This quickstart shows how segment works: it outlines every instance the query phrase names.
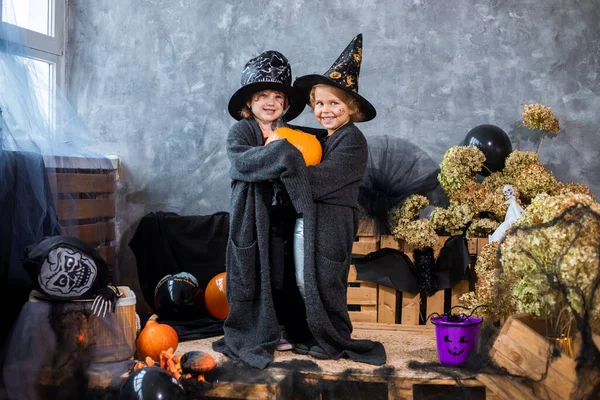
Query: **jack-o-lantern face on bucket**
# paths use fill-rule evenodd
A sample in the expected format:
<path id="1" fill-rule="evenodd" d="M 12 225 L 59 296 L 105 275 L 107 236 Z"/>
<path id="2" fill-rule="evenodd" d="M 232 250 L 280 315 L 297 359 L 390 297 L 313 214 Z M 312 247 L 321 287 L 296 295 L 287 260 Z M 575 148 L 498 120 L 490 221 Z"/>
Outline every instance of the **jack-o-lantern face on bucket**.
<path id="1" fill-rule="evenodd" d="M 442 364 L 459 366 L 465 364 L 472 353 L 477 351 L 477 342 L 480 325 L 483 319 L 476 317 L 459 317 L 458 320 L 449 320 L 449 315 L 443 315 L 438 317 L 432 317 L 431 321 L 435 326 L 436 341 L 438 358 Z"/>
<path id="2" fill-rule="evenodd" d="M 451 338 L 450 335 L 444 335 L 444 342 L 447 343 L 447 350 L 449 354 L 456 357 L 462 355 L 468 345 L 468 340 L 466 336 L 454 337 Z"/>

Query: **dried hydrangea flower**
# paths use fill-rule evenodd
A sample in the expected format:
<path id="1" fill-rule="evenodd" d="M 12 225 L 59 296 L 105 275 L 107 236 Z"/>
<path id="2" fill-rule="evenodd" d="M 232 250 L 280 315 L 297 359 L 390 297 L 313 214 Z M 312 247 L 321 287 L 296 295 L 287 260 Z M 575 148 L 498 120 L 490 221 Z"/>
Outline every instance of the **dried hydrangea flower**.
<path id="1" fill-rule="evenodd" d="M 560 131 L 559 122 L 549 107 L 539 104 L 533 104 L 529 105 L 524 105 L 524 111 L 522 114 L 522 125 L 532 130 L 537 129 L 541 130 L 542 134 L 537 151 L 538 155 L 545 136 L 545 132 L 556 134 Z"/>
<path id="2" fill-rule="evenodd" d="M 522 114 L 522 124 L 532 130 L 538 129 L 546 132 L 557 133 L 560 131 L 559 122 L 550 108 L 540 104 L 532 104 L 530 105 L 524 105 L 524 110 Z"/>
<path id="3" fill-rule="evenodd" d="M 558 182 L 558 186 L 556 190 L 557 194 L 566 194 L 571 193 L 576 194 L 574 193 L 582 194 L 586 195 L 594 199 L 594 195 L 588 186 L 583 184 L 574 182 L 566 183 Z"/>
<path id="4" fill-rule="evenodd" d="M 505 161 L 505 167 L 502 172 L 504 173 L 508 180 L 507 184 L 513 184 L 514 178 L 520 174 L 520 173 L 526 166 L 534 164 L 540 164 L 539 156 L 536 152 L 518 151 L 519 150 L 511 152 Z"/>
<path id="5" fill-rule="evenodd" d="M 440 165 L 441 170 L 438 176 L 438 180 L 444 191 L 449 195 L 451 195 L 470 183 L 475 181 L 475 174 L 482 170 L 485 160 L 485 156 L 481 150 L 475 147 L 463 146 L 453 146 L 445 152 L 444 157 Z"/>
<path id="6" fill-rule="evenodd" d="M 402 203 L 399 210 L 400 218 L 411 220 L 415 220 L 419 218 L 419 212 L 423 209 L 429 206 L 429 200 L 425 196 L 414 194 L 405 199 Z"/>
<path id="7" fill-rule="evenodd" d="M 596 212 L 600 214 L 600 204 L 596 203 L 593 197 L 584 194 L 576 193 L 568 193 L 553 196 L 543 193 L 534 198 L 531 203 L 524 211 L 519 219 L 515 222 L 515 226 L 531 226 L 542 223 L 551 221 L 570 207 L 579 204 L 585 205 L 590 207 Z"/>
<path id="8" fill-rule="evenodd" d="M 530 164 L 524 168 L 515 178 L 514 185 L 519 191 L 523 200 L 527 202 L 529 201 L 539 194 L 542 193 L 554 194 L 558 187 L 558 182 L 552 173 L 541 164 Z"/>
<path id="9" fill-rule="evenodd" d="M 412 220 L 400 219 L 398 223 L 393 230 L 393 234 L 396 238 L 396 239 L 405 241 L 409 247 L 420 250 L 424 249 L 427 247 L 434 247 L 438 240 L 438 236 L 429 220 L 424 219 Z"/>
<path id="10" fill-rule="evenodd" d="M 434 209 L 429 219 L 430 220 L 435 231 L 440 235 L 447 235 L 451 236 L 465 233 L 468 224 L 472 221 L 474 214 L 468 203 L 451 203 L 447 209 L 439 208 Z"/>
<path id="11" fill-rule="evenodd" d="M 467 239 L 479 237 L 486 237 L 493 233 L 500 225 L 500 222 L 492 219 L 486 218 L 481 218 L 477 219 L 474 219 L 467 230 L 466 235 Z"/>
<path id="12" fill-rule="evenodd" d="M 484 178 L 481 184 L 487 188 L 492 192 L 498 188 L 503 188 L 506 184 L 512 185 L 513 181 L 511 177 L 507 174 L 505 174 L 503 169 L 503 171 L 494 172 L 488 176 Z M 516 152 L 512 152 L 512 154 Z"/>

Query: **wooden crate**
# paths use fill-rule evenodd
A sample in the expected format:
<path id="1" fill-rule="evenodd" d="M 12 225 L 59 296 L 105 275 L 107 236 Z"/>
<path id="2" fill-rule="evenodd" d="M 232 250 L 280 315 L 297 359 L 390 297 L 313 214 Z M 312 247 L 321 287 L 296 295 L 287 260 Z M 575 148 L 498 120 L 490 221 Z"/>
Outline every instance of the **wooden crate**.
<path id="1" fill-rule="evenodd" d="M 48 179 L 52 193 L 56 199 L 57 216 L 65 234 L 76 237 L 93 246 L 109 265 L 114 265 L 116 254 L 115 247 L 115 224 L 116 210 L 114 196 L 116 185 L 117 166 L 107 159 L 89 159 L 77 157 L 46 157 L 44 160 Z"/>
<path id="2" fill-rule="evenodd" d="M 496 364 L 505 369 L 511 374 L 532 379 L 531 384 L 526 387 L 514 379 L 500 379 L 499 377 L 478 379 L 483 382 L 488 379 L 493 382 L 495 386 L 488 385 L 496 395 L 502 398 L 566 399 L 570 398 L 578 383 L 576 371 L 576 363 L 574 359 L 561 351 L 558 357 L 553 357 L 554 345 L 543 336 L 545 328 L 544 321 L 535 319 L 527 315 L 516 315 L 508 318 L 504 324 L 490 351 L 490 357 Z M 598 347 L 600 344 L 600 338 L 595 335 L 594 340 Z M 592 382 L 598 382 L 600 376 L 591 377 Z M 520 395 L 514 398 L 515 393 Z"/>

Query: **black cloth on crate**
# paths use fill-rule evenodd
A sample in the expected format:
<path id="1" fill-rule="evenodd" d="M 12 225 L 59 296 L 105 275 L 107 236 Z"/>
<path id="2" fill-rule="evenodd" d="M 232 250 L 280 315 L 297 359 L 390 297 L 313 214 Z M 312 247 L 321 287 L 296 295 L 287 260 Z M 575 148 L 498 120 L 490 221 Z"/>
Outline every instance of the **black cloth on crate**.
<path id="1" fill-rule="evenodd" d="M 399 291 L 417 294 L 420 290 L 417 279 L 416 266 L 404 252 L 390 248 L 384 248 L 363 256 L 353 254 L 352 261 L 356 268 L 358 280 L 367 281 L 394 288 Z M 470 257 L 466 240 L 461 234 L 449 238 L 441 249 L 436 261 L 437 280 L 438 290 L 451 288 L 464 279 L 472 280 L 469 268 L 470 262 Z"/>
<path id="2" fill-rule="evenodd" d="M 168 212 L 152 212 L 142 218 L 129 244 L 136 258 L 139 281 L 143 297 L 149 306 L 154 307 L 154 291 L 158 283 L 165 275 L 183 272 L 191 273 L 197 280 L 200 287 L 205 289 L 210 280 L 219 273 L 225 272 L 225 259 L 229 228 L 229 212 L 218 212 L 210 215 L 184 216 Z M 199 314 L 200 319 L 189 321 L 159 321 L 163 323 L 168 323 L 178 330 L 186 337 L 195 338 L 221 335 L 223 322 L 214 318 L 206 312 Z M 220 325 L 220 330 L 215 328 Z"/>
<path id="3" fill-rule="evenodd" d="M 3 306 L 3 315 L 5 322 L 0 329 L 0 345 L 4 344 L 12 327 L 28 297 L 33 286 L 22 264 L 24 249 L 46 236 L 62 234 L 58 220 L 42 156 L 37 153 L 8 151 L 0 150 L 0 294 L 0 301 Z"/>

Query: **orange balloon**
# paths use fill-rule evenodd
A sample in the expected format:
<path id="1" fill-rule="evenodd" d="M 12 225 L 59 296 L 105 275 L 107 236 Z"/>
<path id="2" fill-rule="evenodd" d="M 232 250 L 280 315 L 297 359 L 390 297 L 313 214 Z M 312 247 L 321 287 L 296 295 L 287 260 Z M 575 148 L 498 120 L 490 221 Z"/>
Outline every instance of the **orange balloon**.
<path id="1" fill-rule="evenodd" d="M 286 139 L 301 152 L 307 166 L 312 166 L 320 163 L 322 156 L 322 148 L 320 142 L 314 135 L 300 131 L 285 127 L 282 127 L 275 130 L 269 137 L 267 143 L 273 140 L 284 138 Z"/>
<path id="2" fill-rule="evenodd" d="M 213 277 L 207 285 L 205 292 L 205 304 L 206 308 L 211 315 L 216 318 L 222 320 L 226 319 L 229 313 L 229 307 L 226 296 L 226 273 L 224 272 Z"/>

